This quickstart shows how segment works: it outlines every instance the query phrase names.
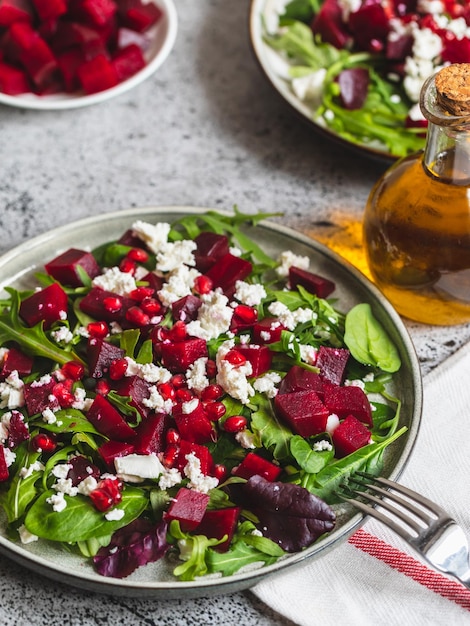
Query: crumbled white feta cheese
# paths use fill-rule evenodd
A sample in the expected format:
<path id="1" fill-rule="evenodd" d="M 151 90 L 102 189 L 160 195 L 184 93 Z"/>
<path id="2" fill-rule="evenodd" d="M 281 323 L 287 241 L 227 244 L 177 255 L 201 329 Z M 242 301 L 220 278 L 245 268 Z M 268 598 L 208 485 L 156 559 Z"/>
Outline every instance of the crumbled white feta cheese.
<path id="1" fill-rule="evenodd" d="M 325 439 L 318 441 L 313 444 L 312 449 L 315 451 L 331 451 L 333 448 L 332 444 L 328 441 L 328 440 Z"/>
<path id="2" fill-rule="evenodd" d="M 77 486 L 78 493 L 83 494 L 81 495 L 89 496 L 91 492 L 97 488 L 98 484 L 97 480 L 93 476 L 89 476 L 82 480 Z"/>
<path id="3" fill-rule="evenodd" d="M 251 307 L 259 305 L 264 298 L 266 298 L 266 291 L 263 285 L 259 284 L 252 284 L 238 280 L 235 285 L 236 290 L 234 296 L 235 299 L 244 304 Z"/>
<path id="4" fill-rule="evenodd" d="M 51 331 L 51 335 L 54 340 L 58 343 L 62 342 L 68 344 L 72 342 L 73 338 L 73 334 L 67 326 L 64 325 L 55 330 Z"/>
<path id="5" fill-rule="evenodd" d="M 161 383 L 168 382 L 172 375 L 167 369 L 161 366 L 151 363 L 142 364 L 138 363 L 130 357 L 126 357 L 127 365 L 126 376 L 137 376 L 143 379 L 147 382 L 156 384 Z"/>
<path id="6" fill-rule="evenodd" d="M 58 463 L 53 467 L 51 472 L 55 478 L 60 479 L 65 479 L 72 468 L 72 465 L 69 463 Z"/>
<path id="7" fill-rule="evenodd" d="M 250 398 L 254 395 L 255 391 L 253 387 L 246 378 L 252 375 L 252 368 L 251 364 L 248 360 L 243 364 L 235 366 L 230 363 L 225 357 L 229 351 L 233 348 L 234 344 L 233 340 L 227 340 L 219 348 L 216 356 L 217 374 L 216 380 L 219 385 L 232 397 L 239 400 L 244 404 L 248 404 Z"/>
<path id="8" fill-rule="evenodd" d="M 162 396 L 158 390 L 157 386 L 153 385 L 149 387 L 150 397 L 142 399 L 142 403 L 147 407 L 158 413 L 163 413 L 170 414 L 173 407 L 173 403 L 171 399 L 165 400 Z"/>
<path id="9" fill-rule="evenodd" d="M 301 360 L 307 364 L 314 365 L 316 361 L 317 355 L 317 349 L 312 346 L 303 344 L 299 344 Z"/>
<path id="10" fill-rule="evenodd" d="M 136 483 L 141 482 L 146 479 L 157 479 L 163 473 L 164 468 L 157 456 L 153 454 L 146 455 L 132 454 L 121 457 L 115 457 L 114 462 L 117 476 L 123 481 Z"/>
<path id="11" fill-rule="evenodd" d="M 243 448 L 248 449 L 255 449 L 256 447 L 255 442 L 254 444 L 255 437 L 253 433 L 247 429 L 243 429 L 245 430 L 240 431 L 235 434 L 235 439 Z"/>
<path id="12" fill-rule="evenodd" d="M 268 311 L 279 319 L 279 322 L 289 330 L 293 331 L 298 324 L 311 321 L 315 319 L 315 313 L 310 309 L 301 307 L 291 312 L 288 307 L 279 301 L 275 301 L 268 306 Z"/>
<path id="13" fill-rule="evenodd" d="M 125 513 L 124 509 L 115 508 L 105 513 L 104 517 L 109 521 L 116 521 L 120 520 L 124 517 Z"/>
<path id="14" fill-rule="evenodd" d="M 292 252 L 293 251 L 283 251 L 278 258 L 278 261 L 280 264 L 276 270 L 277 274 L 284 277 L 288 276 L 290 267 L 294 266 L 304 270 L 308 270 L 310 263 L 309 257 L 297 255 Z"/>
<path id="15" fill-rule="evenodd" d="M 59 492 L 47 498 L 46 502 L 51 505 L 55 512 L 60 512 L 64 510 L 67 506 L 67 502 L 65 499 L 63 492 Z"/>
<path id="16" fill-rule="evenodd" d="M 191 364 L 186 372 L 185 376 L 188 387 L 199 393 L 209 385 L 209 381 L 206 372 L 207 357 L 200 357 Z"/>
<path id="17" fill-rule="evenodd" d="M 44 471 L 45 468 L 44 465 L 38 460 L 33 463 L 27 467 L 24 467 L 20 469 L 19 474 L 21 478 L 25 479 L 32 475 L 33 471 Z"/>
<path id="18" fill-rule="evenodd" d="M 201 466 L 199 458 L 193 453 L 186 455 L 187 463 L 184 468 L 184 474 L 189 479 L 188 488 L 203 493 L 207 493 L 218 485 L 219 482 L 217 478 L 204 475 L 201 471 Z"/>
<path id="19" fill-rule="evenodd" d="M 43 421 L 49 424 L 53 424 L 57 422 L 57 417 L 52 409 L 48 408 L 46 408 L 46 409 L 42 411 L 42 415 Z"/>
<path id="20" fill-rule="evenodd" d="M 181 298 L 187 295 L 190 295 L 194 286 L 194 282 L 197 277 L 201 275 L 195 268 L 191 268 L 186 265 L 180 265 L 180 266 L 168 274 L 167 281 L 158 292 L 158 296 L 160 300 L 165 306 L 169 306 Z"/>
<path id="21" fill-rule="evenodd" d="M 153 253 L 158 253 L 163 246 L 168 242 L 168 235 L 171 229 L 170 223 L 162 223 L 151 224 L 138 219 L 132 226 L 132 230 L 133 234 L 142 240 Z"/>
<path id="22" fill-rule="evenodd" d="M 5 447 L 4 446 L 3 451 L 6 466 L 9 467 L 13 464 L 16 459 L 16 453 L 9 448 Z"/>
<path id="23" fill-rule="evenodd" d="M 309 103 L 313 106 L 318 106 L 321 102 L 323 96 L 325 85 L 325 79 L 328 71 L 324 68 L 320 68 L 303 76 L 294 77 L 291 81 L 292 90 L 297 97 L 301 100 Z"/>
<path id="24" fill-rule="evenodd" d="M 134 278 L 129 272 L 121 272 L 119 268 L 115 266 L 105 270 L 104 273 L 94 278 L 92 282 L 93 286 L 98 287 L 102 289 L 119 295 L 126 296 L 132 291 L 136 289 L 136 283 Z"/>
<path id="25" fill-rule="evenodd" d="M 78 488 L 72 484 L 72 480 L 69 478 L 59 478 L 52 486 L 57 492 L 62 493 L 68 495 L 72 497 L 78 495 Z"/>
<path id="26" fill-rule="evenodd" d="M 157 254 L 157 259 L 156 269 L 162 272 L 169 272 L 175 270 L 181 265 L 194 266 L 195 262 L 194 252 L 197 248 L 197 244 L 191 240 L 182 240 L 172 243 L 166 243 Z"/>
<path id="27" fill-rule="evenodd" d="M 189 322 L 186 327 L 189 335 L 201 338 L 207 341 L 217 338 L 229 330 L 233 314 L 233 308 L 228 305 L 229 301 L 227 297 L 218 291 L 214 291 L 201 297 L 204 303 L 199 307 L 197 320 Z"/>
<path id="28" fill-rule="evenodd" d="M 177 468 L 164 468 L 164 473 L 160 477 L 158 483 L 160 490 L 166 490 L 182 482 L 183 478 L 181 474 Z"/>
<path id="29" fill-rule="evenodd" d="M 339 417 L 335 414 L 333 413 L 328 416 L 327 420 L 326 429 L 325 429 L 328 433 L 332 434 L 339 424 L 340 422 Z"/>
<path id="30" fill-rule="evenodd" d="M 281 376 L 276 372 L 268 372 L 262 376 L 258 378 L 254 381 L 253 386 L 255 390 L 261 393 L 265 393 L 268 398 L 273 398 L 277 395 L 278 391 L 276 386 L 281 380 Z"/>
<path id="31" fill-rule="evenodd" d="M 199 404 L 199 400 L 198 398 L 194 398 L 190 400 L 182 403 L 182 413 L 188 415 L 194 412 L 197 408 Z"/>
<path id="32" fill-rule="evenodd" d="M 3 408 L 14 409 L 24 406 L 24 383 L 20 378 L 16 369 L 2 382 L 0 382 L 0 409 Z"/>

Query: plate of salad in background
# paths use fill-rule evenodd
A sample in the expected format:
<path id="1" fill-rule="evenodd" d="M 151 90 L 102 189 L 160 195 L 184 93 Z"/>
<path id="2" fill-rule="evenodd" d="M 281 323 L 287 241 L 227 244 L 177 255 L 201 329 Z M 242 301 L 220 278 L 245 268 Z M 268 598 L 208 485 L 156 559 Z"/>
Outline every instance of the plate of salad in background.
<path id="1" fill-rule="evenodd" d="M 112 594 L 161 598 L 193 597 L 239 590 L 333 548 L 358 528 L 365 518 L 336 497 L 337 489 L 359 469 L 398 478 L 410 456 L 420 425 L 422 393 L 420 367 L 410 338 L 397 312 L 361 273 L 315 241 L 280 225 L 270 213 L 247 214 L 189 207 L 150 207 L 94 216 L 38 236 L 2 256 L 0 310 L 0 552 L 40 574 L 85 589 Z"/>
<path id="2" fill-rule="evenodd" d="M 446 64 L 470 61 L 470 12 L 467 3 L 451 0 L 441 2 L 382 0 L 344 2 L 338 0 L 252 0 L 250 19 L 251 42 L 261 69 L 278 92 L 308 123 L 325 134 L 370 156 L 392 160 L 424 148 L 426 122 L 419 108 L 419 95 L 423 81 Z"/>

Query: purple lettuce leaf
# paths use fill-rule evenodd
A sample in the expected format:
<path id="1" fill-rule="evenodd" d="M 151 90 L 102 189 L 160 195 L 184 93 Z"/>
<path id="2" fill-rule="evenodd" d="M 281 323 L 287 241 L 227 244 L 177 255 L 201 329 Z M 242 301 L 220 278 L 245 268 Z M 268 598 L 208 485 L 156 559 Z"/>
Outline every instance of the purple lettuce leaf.
<path id="1" fill-rule="evenodd" d="M 232 495 L 237 499 L 239 504 L 247 508 L 255 514 L 259 520 L 257 527 L 265 536 L 277 543 L 287 552 L 296 552 L 310 545 L 325 533 L 331 531 L 335 525 L 335 513 L 328 504 L 301 486 L 287 483 L 268 481 L 256 474 L 248 480 L 246 484 L 238 485 Z"/>
<path id="2" fill-rule="evenodd" d="M 166 539 L 168 522 L 162 521 L 157 526 L 145 520 L 137 519 L 115 532 L 109 545 L 101 548 L 93 559 L 96 571 L 103 576 L 118 578 L 124 578 L 128 576 L 140 566 L 153 562 L 163 557 L 170 546 Z"/>

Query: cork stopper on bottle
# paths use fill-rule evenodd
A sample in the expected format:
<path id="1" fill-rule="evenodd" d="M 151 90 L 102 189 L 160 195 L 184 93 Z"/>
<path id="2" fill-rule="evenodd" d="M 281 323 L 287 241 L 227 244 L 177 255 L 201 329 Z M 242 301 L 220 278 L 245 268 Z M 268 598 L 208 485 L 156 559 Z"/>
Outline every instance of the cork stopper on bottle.
<path id="1" fill-rule="evenodd" d="M 459 63 L 450 65 L 445 67 L 438 72 L 435 77 L 435 82 L 437 103 L 446 111 L 450 114 L 455 116 L 470 115 L 470 63 Z"/>

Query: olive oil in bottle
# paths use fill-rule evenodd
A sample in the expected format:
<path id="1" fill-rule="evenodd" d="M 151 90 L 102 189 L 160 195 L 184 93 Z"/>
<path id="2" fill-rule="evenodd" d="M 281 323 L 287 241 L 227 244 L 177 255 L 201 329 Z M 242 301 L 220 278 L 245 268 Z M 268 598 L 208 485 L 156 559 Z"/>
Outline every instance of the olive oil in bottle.
<path id="1" fill-rule="evenodd" d="M 470 64 L 455 64 L 444 68 L 426 82 L 422 89 L 420 106 L 429 123 L 425 151 L 400 159 L 381 177 L 370 193 L 364 216 L 364 242 L 370 270 L 374 280 L 399 313 L 413 320 L 430 324 L 449 325 L 470 321 Z"/>

